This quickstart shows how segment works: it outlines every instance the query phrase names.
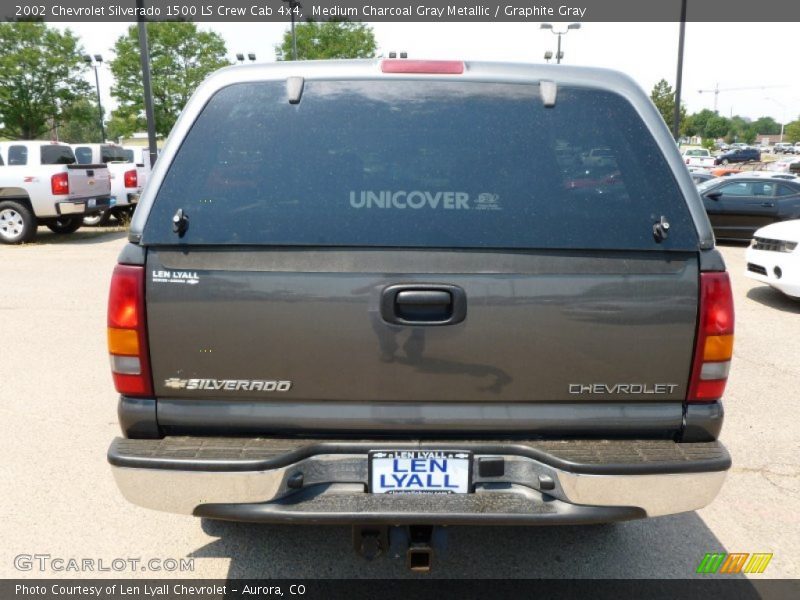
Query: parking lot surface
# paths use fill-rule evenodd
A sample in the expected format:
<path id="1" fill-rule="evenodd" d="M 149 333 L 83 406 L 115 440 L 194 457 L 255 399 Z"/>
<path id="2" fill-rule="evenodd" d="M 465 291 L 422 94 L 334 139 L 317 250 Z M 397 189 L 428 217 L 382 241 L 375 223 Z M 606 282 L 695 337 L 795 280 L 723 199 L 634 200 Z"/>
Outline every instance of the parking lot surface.
<path id="1" fill-rule="evenodd" d="M 119 429 L 105 342 L 105 306 L 111 270 L 125 241 L 124 233 L 82 229 L 71 237 L 59 237 L 41 229 L 37 244 L 0 248 L 0 412 L 2 416 L 3 490 L 0 499 L 3 529 L 0 569 L 1 577 L 169 577 L 413 577 L 400 557 L 383 557 L 369 563 L 353 554 L 349 527 L 284 527 L 216 522 L 149 511 L 127 504 L 116 490 L 104 453 Z M 797 525 L 800 508 L 800 423 L 797 419 L 800 385 L 800 304 L 744 277 L 744 245 L 721 247 L 732 276 L 737 313 L 735 358 L 726 396 L 726 420 L 722 436 L 733 457 L 733 467 L 718 499 L 710 506 L 695 513 L 604 526 L 535 528 L 450 527 L 447 553 L 436 557 L 431 577 L 646 577 L 692 577 L 705 552 L 769 552 L 775 555 L 762 577 L 800 577 L 800 536 Z M 108 565 L 115 559 L 194 558 L 194 572 L 146 572 L 129 570 L 97 572 L 18 571 L 13 558 L 21 554 L 48 554 L 52 557 L 90 559 Z"/>

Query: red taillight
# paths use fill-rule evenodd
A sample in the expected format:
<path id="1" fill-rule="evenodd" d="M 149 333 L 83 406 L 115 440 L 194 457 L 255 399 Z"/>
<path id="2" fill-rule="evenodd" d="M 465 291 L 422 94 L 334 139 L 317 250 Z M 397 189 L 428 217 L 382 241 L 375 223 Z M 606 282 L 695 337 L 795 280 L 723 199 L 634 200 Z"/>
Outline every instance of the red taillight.
<path id="1" fill-rule="evenodd" d="M 136 170 L 129 170 L 124 173 L 124 186 L 127 188 L 134 188 L 138 186 L 138 176 Z"/>
<path id="2" fill-rule="evenodd" d="M 700 305 L 697 337 L 687 402 L 710 402 L 720 399 L 724 392 L 732 356 L 734 327 L 734 307 L 729 275 L 723 272 L 700 273 Z"/>
<path id="3" fill-rule="evenodd" d="M 464 71 L 464 63 L 460 61 L 415 60 L 399 59 L 389 59 L 381 61 L 381 69 L 383 73 L 408 73 L 431 74 L 462 74 Z"/>
<path id="4" fill-rule="evenodd" d="M 53 195 L 65 195 L 69 194 L 69 187 L 68 174 L 65 172 L 52 175 L 51 180 L 51 191 Z"/>
<path id="5" fill-rule="evenodd" d="M 107 331 L 108 345 L 114 382 L 118 393 L 130 396 L 151 396 L 153 392 L 149 361 L 144 304 L 144 267 L 139 266 L 117 265 L 114 270 L 111 282 L 108 306 Z"/>

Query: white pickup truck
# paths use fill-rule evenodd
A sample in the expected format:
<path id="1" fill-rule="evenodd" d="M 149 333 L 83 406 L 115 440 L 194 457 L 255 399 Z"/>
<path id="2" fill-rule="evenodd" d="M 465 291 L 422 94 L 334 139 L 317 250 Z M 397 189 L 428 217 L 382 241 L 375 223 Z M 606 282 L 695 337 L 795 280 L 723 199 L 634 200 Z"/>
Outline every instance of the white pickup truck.
<path id="1" fill-rule="evenodd" d="M 30 241 L 35 237 L 38 225 L 44 225 L 56 233 L 65 234 L 74 232 L 81 227 L 84 216 L 93 214 L 108 208 L 110 200 L 110 178 L 108 169 L 102 164 L 77 165 L 70 145 L 41 141 L 0 142 L 0 243 L 12 244 Z"/>
<path id="2" fill-rule="evenodd" d="M 88 216 L 83 220 L 85 225 L 106 225 L 112 216 L 120 220 L 128 221 L 138 201 L 146 175 L 144 168 L 135 164 L 134 157 L 121 146 L 113 144 L 72 144 L 78 164 L 104 163 L 110 172 L 111 186 L 111 198 L 109 208 L 94 215 Z"/>
<path id="3" fill-rule="evenodd" d="M 715 166 L 715 158 L 711 154 L 709 150 L 702 148 L 691 148 L 683 151 L 682 158 L 687 166 L 696 167 L 702 167 L 709 168 Z"/>

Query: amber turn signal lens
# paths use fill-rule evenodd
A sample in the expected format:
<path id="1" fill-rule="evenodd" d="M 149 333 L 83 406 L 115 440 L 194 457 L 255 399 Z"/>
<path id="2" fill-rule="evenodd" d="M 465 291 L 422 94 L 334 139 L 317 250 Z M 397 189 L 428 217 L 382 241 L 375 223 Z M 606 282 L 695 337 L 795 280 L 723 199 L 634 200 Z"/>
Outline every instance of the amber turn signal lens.
<path id="1" fill-rule="evenodd" d="M 127 329 L 107 328 L 107 336 L 109 353 L 117 355 L 123 355 L 134 356 L 139 354 L 138 332 L 133 329 Z"/>
<path id="2" fill-rule="evenodd" d="M 732 358 L 734 335 L 711 335 L 706 338 L 705 343 L 703 361 L 727 361 Z"/>

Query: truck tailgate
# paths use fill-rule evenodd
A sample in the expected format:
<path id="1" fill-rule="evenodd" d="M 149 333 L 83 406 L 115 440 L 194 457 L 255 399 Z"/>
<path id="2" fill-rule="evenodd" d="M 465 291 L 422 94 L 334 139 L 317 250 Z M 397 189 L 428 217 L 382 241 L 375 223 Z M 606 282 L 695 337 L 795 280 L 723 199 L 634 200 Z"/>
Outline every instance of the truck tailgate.
<path id="1" fill-rule="evenodd" d="M 696 325 L 698 298 L 697 254 L 678 252 L 483 251 L 232 249 L 150 249 L 147 261 L 147 315 L 155 391 L 160 397 L 228 400 L 406 402 L 680 402 L 685 398 Z M 384 289 L 397 283 L 413 289 L 463 289 L 466 312 L 464 320 L 447 326 L 421 321 L 408 325 L 388 323 L 380 310 Z"/>
<path id="2" fill-rule="evenodd" d="M 79 199 L 97 197 L 107 197 L 110 192 L 110 176 L 107 166 L 102 164 L 92 165 L 85 165 L 73 164 L 67 165 L 69 180 L 69 195 L 70 199 Z"/>

